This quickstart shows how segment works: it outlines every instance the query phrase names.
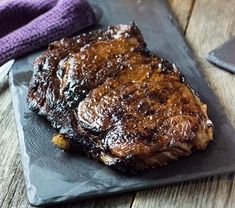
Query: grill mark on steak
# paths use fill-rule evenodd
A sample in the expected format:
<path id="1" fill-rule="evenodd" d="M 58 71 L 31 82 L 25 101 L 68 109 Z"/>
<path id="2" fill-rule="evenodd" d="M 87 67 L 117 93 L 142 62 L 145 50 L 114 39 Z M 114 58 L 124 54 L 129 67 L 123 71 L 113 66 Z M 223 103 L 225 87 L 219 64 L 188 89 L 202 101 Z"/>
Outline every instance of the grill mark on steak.
<path id="1" fill-rule="evenodd" d="M 107 165 L 113 166 L 123 171 L 134 172 L 138 170 L 146 169 L 165 164 L 182 156 L 187 156 L 194 150 L 204 149 L 212 138 L 212 127 L 207 115 L 206 105 L 202 103 L 185 81 L 184 78 L 175 65 L 150 53 L 147 48 L 140 31 L 134 23 L 129 26 L 125 25 L 110 26 L 106 31 L 97 31 L 71 38 L 63 39 L 50 44 L 49 49 L 36 59 L 34 63 L 34 72 L 29 88 L 28 99 L 29 107 L 48 119 L 52 125 L 65 135 L 72 149 L 82 151 L 93 158 L 101 161 Z"/>

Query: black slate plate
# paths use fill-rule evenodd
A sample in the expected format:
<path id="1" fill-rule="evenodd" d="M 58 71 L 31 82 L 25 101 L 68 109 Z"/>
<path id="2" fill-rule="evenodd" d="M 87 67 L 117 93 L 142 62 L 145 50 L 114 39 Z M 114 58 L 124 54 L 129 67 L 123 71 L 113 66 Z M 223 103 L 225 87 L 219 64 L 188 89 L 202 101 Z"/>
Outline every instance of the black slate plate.
<path id="1" fill-rule="evenodd" d="M 129 23 L 132 19 L 138 24 L 143 32 L 146 41 L 150 50 L 167 59 L 177 64 L 191 85 L 199 94 L 202 101 L 208 104 L 209 112 L 209 116 L 215 124 L 214 142 L 210 144 L 207 150 L 202 152 L 196 152 L 191 156 L 187 158 L 182 158 L 177 162 L 169 165 L 165 167 L 161 167 L 139 176 L 125 176 L 97 162 L 88 159 L 80 155 L 76 155 L 63 152 L 52 145 L 50 139 L 54 132 L 55 132 L 45 120 L 29 110 L 26 101 L 27 88 L 32 72 L 32 62 L 39 53 L 33 54 L 19 60 L 14 65 L 10 75 L 11 89 L 20 143 L 28 196 L 30 203 L 34 205 L 40 205 L 51 204 L 74 199 L 92 197 L 133 190 L 159 185 L 173 183 L 218 174 L 235 171 L 235 132 L 229 121 L 224 113 L 218 100 L 210 88 L 200 72 L 200 68 L 193 58 L 192 54 L 179 30 L 178 25 L 164 0 L 133 1 L 134 0 L 110 1 L 94 0 L 93 2 L 100 6 L 105 14 L 101 22 L 100 27 L 106 27 L 107 25 L 119 23 Z"/>
<path id="2" fill-rule="evenodd" d="M 230 72 L 235 73 L 235 37 L 225 43 L 221 46 L 217 48 L 210 52 L 207 56 L 207 60 L 216 65 Z"/>

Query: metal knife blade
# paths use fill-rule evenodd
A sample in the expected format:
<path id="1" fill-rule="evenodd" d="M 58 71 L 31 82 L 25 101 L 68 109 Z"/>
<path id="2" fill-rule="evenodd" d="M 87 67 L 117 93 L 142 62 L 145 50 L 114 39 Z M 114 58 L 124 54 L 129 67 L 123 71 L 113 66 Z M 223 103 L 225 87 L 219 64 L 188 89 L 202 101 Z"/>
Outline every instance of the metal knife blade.
<path id="1" fill-rule="evenodd" d="M 232 38 L 232 39 L 226 42 L 221 46 L 215 49 L 208 54 L 206 58 L 207 58 L 207 60 L 216 65 L 230 72 L 235 73 L 235 37 Z"/>
<path id="2" fill-rule="evenodd" d="M 11 68 L 14 63 L 14 59 L 13 59 L 9 61 L 4 64 L 5 65 L 0 66 L 0 94 L 7 83 L 8 79 L 8 76 L 7 76 Z"/>

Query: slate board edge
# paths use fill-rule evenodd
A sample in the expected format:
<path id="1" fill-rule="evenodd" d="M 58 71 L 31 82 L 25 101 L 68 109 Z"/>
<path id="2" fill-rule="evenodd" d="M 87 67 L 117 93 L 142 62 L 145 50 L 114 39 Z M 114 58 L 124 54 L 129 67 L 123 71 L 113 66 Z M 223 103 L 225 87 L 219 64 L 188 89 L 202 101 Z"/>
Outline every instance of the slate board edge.
<path id="1" fill-rule="evenodd" d="M 16 87 L 14 85 L 13 75 L 12 70 L 14 70 L 14 67 L 17 62 L 16 60 L 13 65 L 9 74 L 9 82 L 10 90 L 12 101 L 15 119 L 16 126 L 17 128 L 17 132 L 20 149 L 21 157 L 22 158 L 21 160 L 23 171 L 25 181 L 26 185 L 27 192 L 27 196 L 30 204 L 34 206 L 37 206 L 37 202 L 38 200 L 35 194 L 35 189 L 33 185 L 31 184 L 29 174 L 29 163 L 30 159 L 27 153 L 24 138 L 24 132 L 21 123 L 20 115 L 18 107 L 19 100 L 18 99 L 15 95 L 17 91 Z"/>
<path id="2" fill-rule="evenodd" d="M 225 62 L 221 60 L 215 55 L 214 51 L 213 51 L 209 53 L 206 57 L 207 60 L 214 65 L 227 71 L 231 73 L 235 73 L 235 66 L 234 66 L 231 64 Z"/>

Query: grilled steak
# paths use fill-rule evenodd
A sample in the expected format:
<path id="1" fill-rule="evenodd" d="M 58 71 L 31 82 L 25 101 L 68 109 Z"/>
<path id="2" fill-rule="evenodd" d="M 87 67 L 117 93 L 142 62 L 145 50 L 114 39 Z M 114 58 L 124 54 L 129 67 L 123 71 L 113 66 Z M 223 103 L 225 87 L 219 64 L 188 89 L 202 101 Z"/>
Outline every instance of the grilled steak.
<path id="1" fill-rule="evenodd" d="M 176 160 L 180 156 L 188 156 L 192 151 L 205 149 L 207 145 L 212 139 L 212 124 L 207 115 L 207 106 L 202 103 L 185 81 L 182 75 L 176 66 L 163 59 L 161 59 L 147 50 L 143 37 L 136 25 L 132 24 L 130 26 L 126 25 L 111 26 L 105 31 L 98 31 L 59 41 L 50 44 L 48 50 L 36 59 L 34 63 L 34 73 L 29 88 L 28 99 L 29 107 L 48 119 L 53 127 L 58 129 L 61 134 L 54 143 L 60 144 L 58 138 L 62 139 L 67 144 L 62 147 L 70 150 L 81 151 L 107 165 L 116 167 L 121 170 L 131 172 L 164 165 L 171 161 Z"/>

